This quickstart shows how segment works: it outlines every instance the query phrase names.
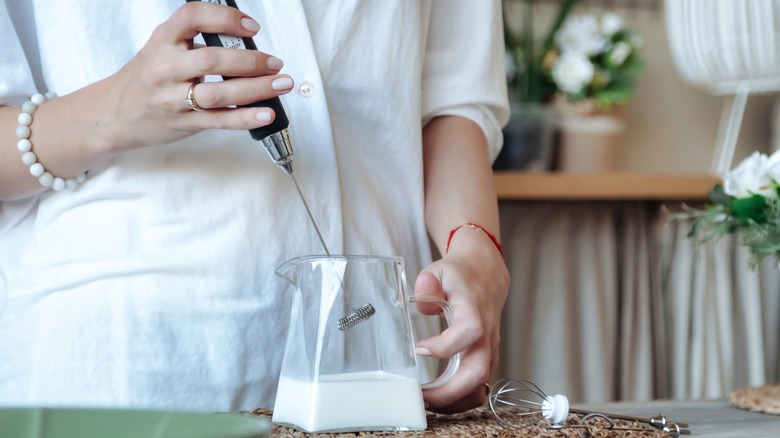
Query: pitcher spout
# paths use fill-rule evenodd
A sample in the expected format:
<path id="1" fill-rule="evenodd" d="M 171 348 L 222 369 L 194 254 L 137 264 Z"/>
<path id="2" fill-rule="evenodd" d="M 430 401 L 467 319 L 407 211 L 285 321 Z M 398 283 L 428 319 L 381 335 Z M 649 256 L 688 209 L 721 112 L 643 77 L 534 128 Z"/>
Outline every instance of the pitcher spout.
<path id="1" fill-rule="evenodd" d="M 279 277 L 286 280 L 292 284 L 292 285 L 296 285 L 297 273 L 298 269 L 300 265 L 300 257 L 292 259 L 285 262 L 276 269 L 275 274 Z"/>
<path id="2" fill-rule="evenodd" d="M 298 278 L 302 272 L 303 269 L 309 269 L 316 264 L 315 262 L 327 259 L 333 259 L 344 258 L 339 256 L 324 256 L 311 255 L 296 257 L 285 262 L 276 269 L 275 274 L 280 277 L 290 282 L 294 286 L 296 286 L 298 282 Z"/>

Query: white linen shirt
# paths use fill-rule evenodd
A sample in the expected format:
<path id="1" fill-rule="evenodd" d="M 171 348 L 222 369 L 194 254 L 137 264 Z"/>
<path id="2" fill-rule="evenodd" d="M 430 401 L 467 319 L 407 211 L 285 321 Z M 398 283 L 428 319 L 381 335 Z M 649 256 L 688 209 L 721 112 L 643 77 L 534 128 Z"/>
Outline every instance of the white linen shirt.
<path id="1" fill-rule="evenodd" d="M 288 258 L 323 253 L 289 178 L 271 162 L 263 148 L 244 131 L 210 130 L 181 141 L 125 152 L 89 172 L 88 179 L 74 192 L 47 192 L 30 199 L 0 202 L 0 273 L 6 280 L 7 307 L 0 317 L 0 405 L 71 405 L 170 408 L 221 411 L 272 406 L 282 356 L 292 291 L 273 271 Z M 425 228 L 421 128 L 432 117 L 448 114 L 472 118 L 484 131 L 494 158 L 501 145 L 500 127 L 508 118 L 503 63 L 500 6 L 497 0 L 398 1 L 328 0 L 240 1 L 239 6 L 263 27 L 255 39 L 259 49 L 282 59 L 297 88 L 281 99 L 289 117 L 296 176 L 332 253 L 398 255 L 405 259 L 410 282 L 432 258 Z M 33 0 L 0 4 L 0 105 L 19 105 L 34 92 L 49 90 L 63 96 L 115 73 L 143 47 L 154 28 L 185 2 L 181 0 L 138 0 L 130 2 Z"/>

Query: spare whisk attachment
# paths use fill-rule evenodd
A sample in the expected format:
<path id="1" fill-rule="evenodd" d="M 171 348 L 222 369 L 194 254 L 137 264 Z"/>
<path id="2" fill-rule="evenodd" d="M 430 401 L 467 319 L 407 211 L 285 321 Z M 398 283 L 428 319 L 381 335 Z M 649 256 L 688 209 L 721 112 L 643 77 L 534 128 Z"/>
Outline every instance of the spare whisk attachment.
<path id="1" fill-rule="evenodd" d="M 613 432 L 645 432 L 653 430 L 647 427 L 631 426 L 624 426 L 616 424 L 615 420 L 605 414 L 599 413 L 590 413 L 582 417 L 578 423 L 564 426 L 576 430 L 578 438 L 584 438 L 596 436 L 603 431 L 609 431 L 611 436 Z"/>
<path id="2" fill-rule="evenodd" d="M 686 435 L 691 433 L 688 424 L 680 422 L 672 423 L 667 420 L 666 416 L 660 413 L 653 417 L 641 417 L 622 414 L 606 413 L 596 413 L 591 411 L 578 409 L 570 409 L 571 413 L 587 416 L 597 414 L 604 416 L 611 420 L 621 420 L 641 423 L 651 427 L 665 432 L 675 438 L 681 435 Z"/>
<path id="3" fill-rule="evenodd" d="M 502 379 L 491 386 L 488 395 L 489 406 L 497 422 L 505 429 L 525 429 L 535 426 L 550 430 L 574 430 L 579 438 L 599 436 L 602 431 L 617 432 L 635 432 L 661 431 L 672 438 L 692 434 L 686 423 L 669 423 L 663 414 L 648 418 L 627 415 L 598 412 L 570 408 L 567 397 L 560 394 L 549 396 L 536 385 L 527 380 Z M 618 424 L 619 420 L 628 424 Z"/>
<path id="4" fill-rule="evenodd" d="M 524 420 L 518 424 L 510 424 L 513 427 L 527 428 L 544 419 L 554 424 L 563 423 L 567 419 L 569 412 L 569 406 L 568 399 L 563 395 L 548 396 L 535 384 L 527 380 L 519 380 L 505 379 L 498 382 L 492 387 L 488 397 L 490 408 L 497 420 L 503 427 L 507 427 L 507 423 L 499 413 L 500 407 L 510 406 Z"/>

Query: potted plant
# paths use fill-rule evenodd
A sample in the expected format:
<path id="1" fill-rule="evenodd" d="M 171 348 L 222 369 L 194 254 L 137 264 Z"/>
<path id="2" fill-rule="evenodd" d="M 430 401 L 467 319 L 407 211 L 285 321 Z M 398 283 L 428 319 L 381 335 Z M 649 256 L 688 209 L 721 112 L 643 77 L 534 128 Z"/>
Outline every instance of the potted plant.
<path id="1" fill-rule="evenodd" d="M 557 124 L 563 132 L 572 125 L 572 117 L 605 115 L 629 101 L 633 95 L 635 83 L 645 67 L 640 52 L 644 44 L 640 35 L 625 25 L 622 19 L 615 13 L 574 15 L 573 10 L 579 0 L 561 0 L 556 14 L 548 30 L 539 39 L 535 35 L 533 10 L 536 0 L 522 0 L 522 25 L 519 33 L 512 26 L 509 4 L 517 4 L 519 0 L 504 0 L 505 40 L 507 51 L 507 77 L 513 112 L 512 119 L 505 132 L 505 155 L 519 155 L 514 149 L 521 148 L 533 154 L 533 145 L 544 143 L 545 135 L 538 134 L 536 139 L 528 133 L 543 133 L 552 120 L 551 113 L 560 116 Z M 566 132 L 561 133 L 562 148 L 567 139 Z M 552 143 L 551 135 L 546 133 L 546 142 Z M 500 155 L 496 168 L 503 165 Z M 604 119 L 589 119 L 604 124 Z M 525 140 L 525 145 L 514 144 Z"/>
<path id="2" fill-rule="evenodd" d="M 644 42 L 640 35 L 625 24 L 619 15 L 608 12 L 600 15 L 590 14 L 570 15 L 556 32 L 553 45 L 546 55 L 547 62 L 542 67 L 549 67 L 549 74 L 557 89 L 554 100 L 559 117 L 559 137 L 558 163 L 560 170 L 574 172 L 610 171 L 615 169 L 622 135 L 625 129 L 624 108 L 633 96 L 637 79 L 644 70 L 644 63 L 640 55 Z"/>
<path id="3" fill-rule="evenodd" d="M 506 52 L 506 67 L 508 90 L 512 114 L 509 124 L 504 130 L 504 147 L 494 163 L 494 169 L 548 170 L 551 166 L 555 112 L 549 104 L 557 91 L 557 87 L 551 78 L 549 66 L 545 67 L 545 63 L 550 61 L 547 55 L 554 46 L 554 36 L 578 0 L 562 0 L 560 7 L 554 20 L 542 37 L 538 38 L 534 24 L 534 7 L 537 0 L 503 0 L 504 33 Z"/>

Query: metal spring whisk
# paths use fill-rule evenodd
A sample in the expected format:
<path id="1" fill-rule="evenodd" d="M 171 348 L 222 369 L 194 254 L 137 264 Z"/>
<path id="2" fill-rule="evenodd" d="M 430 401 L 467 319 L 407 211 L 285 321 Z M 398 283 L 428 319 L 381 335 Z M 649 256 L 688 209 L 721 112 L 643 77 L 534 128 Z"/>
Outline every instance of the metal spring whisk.
<path id="1" fill-rule="evenodd" d="M 490 387 L 488 398 L 490 408 L 497 422 L 505 429 L 526 429 L 546 420 L 551 424 L 546 428 L 553 430 L 570 429 L 576 430 L 578 436 L 583 438 L 596 435 L 596 431 L 599 427 L 603 430 L 616 431 L 637 431 L 660 430 L 672 438 L 692 434 L 687 423 L 670 423 L 662 413 L 650 418 L 590 411 L 570 408 L 567 397 L 560 394 L 548 396 L 535 384 L 527 380 L 503 379 Z M 640 423 L 646 427 L 629 427 L 616 424 L 616 420 Z M 569 421 L 569 413 L 580 417 Z"/>

